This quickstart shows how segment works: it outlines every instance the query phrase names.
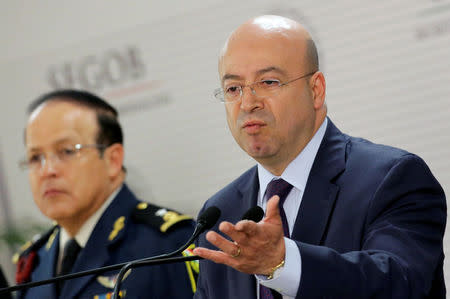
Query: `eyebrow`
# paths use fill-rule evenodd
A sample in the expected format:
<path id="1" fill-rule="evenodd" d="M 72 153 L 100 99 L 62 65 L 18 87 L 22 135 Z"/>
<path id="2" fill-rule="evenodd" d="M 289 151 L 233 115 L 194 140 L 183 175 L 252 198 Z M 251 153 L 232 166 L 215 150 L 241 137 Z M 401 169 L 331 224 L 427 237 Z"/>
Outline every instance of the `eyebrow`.
<path id="1" fill-rule="evenodd" d="M 286 75 L 286 72 L 280 68 L 275 66 L 270 66 L 256 71 L 256 75 L 259 76 L 269 72 L 276 72 L 282 75 Z M 233 79 L 238 80 L 243 78 L 243 77 L 238 75 L 232 74 L 225 74 L 222 78 L 222 82 L 224 82 L 226 80 Z"/>
<path id="2" fill-rule="evenodd" d="M 73 142 L 72 138 L 68 137 L 65 137 L 61 138 L 52 143 L 52 146 L 57 146 L 63 144 L 67 142 Z M 32 147 L 26 150 L 32 152 L 34 151 L 38 151 L 41 147 Z"/>

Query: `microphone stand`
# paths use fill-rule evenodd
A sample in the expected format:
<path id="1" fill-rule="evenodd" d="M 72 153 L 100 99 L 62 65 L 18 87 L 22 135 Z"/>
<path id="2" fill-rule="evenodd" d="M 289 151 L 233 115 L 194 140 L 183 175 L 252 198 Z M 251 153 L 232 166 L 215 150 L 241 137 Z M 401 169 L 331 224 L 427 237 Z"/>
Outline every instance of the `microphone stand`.
<path id="1" fill-rule="evenodd" d="M 153 260 L 164 259 L 169 259 L 179 254 L 184 250 L 197 238 L 200 233 L 204 231 L 205 225 L 200 223 L 196 227 L 194 232 L 188 241 L 182 246 L 178 249 L 172 252 L 167 254 L 163 254 L 158 256 L 145 258 L 139 260 L 135 260 L 128 263 L 122 267 L 117 277 L 113 293 L 111 299 L 116 299 L 119 293 L 121 282 L 123 278 L 127 271 L 133 268 L 137 267 L 141 267 L 145 265 L 151 265 Z M 202 259 L 201 257 L 195 256 L 197 260 Z M 184 258 L 184 256 L 174 258 L 172 259 L 180 258 Z M 184 260 L 187 261 L 189 260 Z"/>
<path id="2" fill-rule="evenodd" d="M 14 286 L 0 289 L 0 294 L 7 293 L 19 290 L 38 286 L 55 282 L 62 280 L 67 280 L 76 278 L 88 275 L 101 273 L 109 271 L 114 270 L 120 269 L 131 262 L 125 262 L 127 263 L 122 263 L 95 269 L 64 275 L 45 280 L 21 284 Z M 139 261 L 136 265 L 137 267 L 141 267 L 145 265 L 153 265 L 166 264 L 178 262 L 181 262 L 204 259 L 198 256 L 190 256 L 186 257 L 182 256 L 181 257 L 161 258 L 143 261 Z"/>
<path id="3" fill-rule="evenodd" d="M 118 274 L 111 299 L 116 299 L 120 291 L 120 286 L 124 276 L 128 270 L 133 268 L 145 266 L 150 264 L 152 260 L 163 257 L 168 258 L 176 255 L 180 253 L 185 249 L 191 244 L 193 240 L 197 238 L 199 234 L 203 232 L 203 231 L 212 227 L 211 223 L 215 223 L 220 215 L 220 211 L 215 207 L 210 207 L 199 217 L 199 221 L 196 227 L 194 232 L 191 237 L 184 245 L 174 252 L 154 257 L 140 259 L 140 260 L 131 261 L 122 268 Z M 242 216 L 241 220 L 250 220 L 255 222 L 259 222 L 264 216 L 264 210 L 258 206 L 256 206 L 251 208 Z M 197 256 L 197 260 L 204 259 Z M 214 211 L 215 208 L 219 211 Z"/>
<path id="4" fill-rule="evenodd" d="M 125 265 L 120 271 L 116 280 L 113 293 L 112 295 L 112 299 L 116 299 L 119 293 L 121 282 L 125 274 L 128 270 L 132 268 L 136 265 L 142 266 L 147 264 L 144 262 L 150 261 L 161 258 L 169 258 L 177 255 L 190 246 L 191 243 L 203 232 L 207 229 L 209 229 L 216 223 L 220 216 L 220 209 L 214 206 L 212 206 L 207 209 L 198 217 L 197 224 L 193 233 L 187 242 L 179 248 L 171 253 L 159 255 L 160 256 L 145 258 L 141 259 L 132 261 Z M 201 259 L 198 256 L 197 259 Z"/>
<path id="5" fill-rule="evenodd" d="M 164 264 L 183 261 L 189 261 L 203 259 L 198 256 L 192 256 L 184 257 L 186 256 L 172 257 L 180 253 L 190 245 L 195 238 L 205 230 L 211 228 L 217 221 L 220 216 L 220 211 L 217 207 L 211 206 L 203 214 L 199 216 L 198 222 L 193 234 L 185 244 L 174 252 L 153 257 L 140 259 L 123 263 L 103 267 L 75 273 L 59 276 L 49 279 L 40 281 L 25 283 L 5 288 L 0 288 L 0 294 L 13 292 L 19 290 L 38 286 L 55 282 L 62 280 L 67 280 L 89 275 L 101 273 L 113 270 L 121 269 L 128 265 L 130 268 L 135 265 L 139 267 L 146 265 L 151 265 Z M 125 271 L 118 281 L 119 286 Z"/>

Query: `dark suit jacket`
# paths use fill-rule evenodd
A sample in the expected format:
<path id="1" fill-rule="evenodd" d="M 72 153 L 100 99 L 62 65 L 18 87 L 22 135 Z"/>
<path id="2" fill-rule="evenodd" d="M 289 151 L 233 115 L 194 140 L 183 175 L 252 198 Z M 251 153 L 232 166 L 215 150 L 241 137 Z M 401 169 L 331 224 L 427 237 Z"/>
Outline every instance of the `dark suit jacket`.
<path id="1" fill-rule="evenodd" d="M 189 238 L 193 230 L 193 221 L 187 221 L 170 231 L 163 233 L 157 228 L 143 223 L 137 223 L 132 216 L 139 202 L 125 185 L 103 214 L 94 229 L 86 245 L 79 254 L 71 272 L 77 272 L 137 259 L 171 252 L 183 245 Z M 123 281 L 121 290 L 125 290 L 126 294 L 125 298 L 192 298 L 193 292 L 185 263 L 167 265 L 151 266 L 133 269 L 128 277 Z M 60 294 L 60 298 L 93 298 L 97 294 L 101 298 L 106 298 L 105 294 L 113 291 L 114 278 L 118 271 L 77 278 L 66 282 Z M 59 233 L 55 233 L 55 239 L 51 238 L 37 251 L 38 257 L 38 262 L 31 275 L 31 282 L 50 278 L 55 276 L 55 268 L 59 244 Z M 56 285 L 50 284 L 32 288 L 20 294 L 19 298 L 56 298 Z M 123 226 L 114 223 L 122 216 L 125 216 Z M 116 225 L 115 233 L 111 234 Z"/>
<path id="2" fill-rule="evenodd" d="M 302 259 L 300 284 L 296 298 L 445 298 L 445 288 L 443 276 L 443 237 L 446 220 L 446 205 L 444 192 L 424 162 L 418 157 L 405 151 L 386 146 L 375 144 L 363 139 L 351 137 L 341 133 L 329 119 L 327 129 L 311 170 L 291 238 L 297 243 Z M 254 276 L 241 273 L 229 267 L 204 260 L 200 264 L 200 273 L 196 298 L 256 298 L 256 284 Z M 256 205 L 259 186 L 257 168 L 253 167 L 206 202 L 203 209 L 213 206 L 220 207 L 222 214 L 218 222 L 225 220 L 235 223 L 250 208 Z M 199 238 L 198 246 L 212 248 L 203 235 Z M 217 224 L 212 230 L 219 231 Z"/>

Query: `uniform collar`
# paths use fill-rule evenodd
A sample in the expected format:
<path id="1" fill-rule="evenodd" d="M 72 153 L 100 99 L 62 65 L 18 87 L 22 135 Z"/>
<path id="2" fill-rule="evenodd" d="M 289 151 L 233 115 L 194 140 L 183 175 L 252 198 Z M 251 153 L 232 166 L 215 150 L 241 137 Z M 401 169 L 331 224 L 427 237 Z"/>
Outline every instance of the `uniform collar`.
<path id="1" fill-rule="evenodd" d="M 108 198 L 96 212 L 84 223 L 78 232 L 74 237 L 79 245 L 84 248 L 92 232 L 104 211 L 106 210 L 116 196 L 122 188 L 123 184 L 115 190 L 112 193 Z M 65 229 L 61 227 L 61 231 L 59 241 L 60 249 L 64 248 L 65 243 L 71 238 Z"/>

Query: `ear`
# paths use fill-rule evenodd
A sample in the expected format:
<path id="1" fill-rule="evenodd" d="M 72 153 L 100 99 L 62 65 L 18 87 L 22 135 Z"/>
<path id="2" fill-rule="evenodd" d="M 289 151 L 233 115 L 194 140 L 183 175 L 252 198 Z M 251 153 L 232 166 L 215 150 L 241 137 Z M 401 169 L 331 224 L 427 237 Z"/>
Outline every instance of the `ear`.
<path id="1" fill-rule="evenodd" d="M 310 81 L 310 87 L 312 92 L 314 103 L 314 108 L 317 110 L 321 109 L 324 105 L 325 101 L 326 89 L 326 84 L 324 76 L 322 72 L 318 71 L 312 77 Z"/>
<path id="2" fill-rule="evenodd" d="M 111 178 L 115 178 L 116 177 L 121 173 L 122 169 L 124 156 L 124 152 L 123 145 L 118 143 L 115 143 L 107 148 L 104 153 L 104 158 L 107 164 L 108 170 L 108 174 Z"/>

